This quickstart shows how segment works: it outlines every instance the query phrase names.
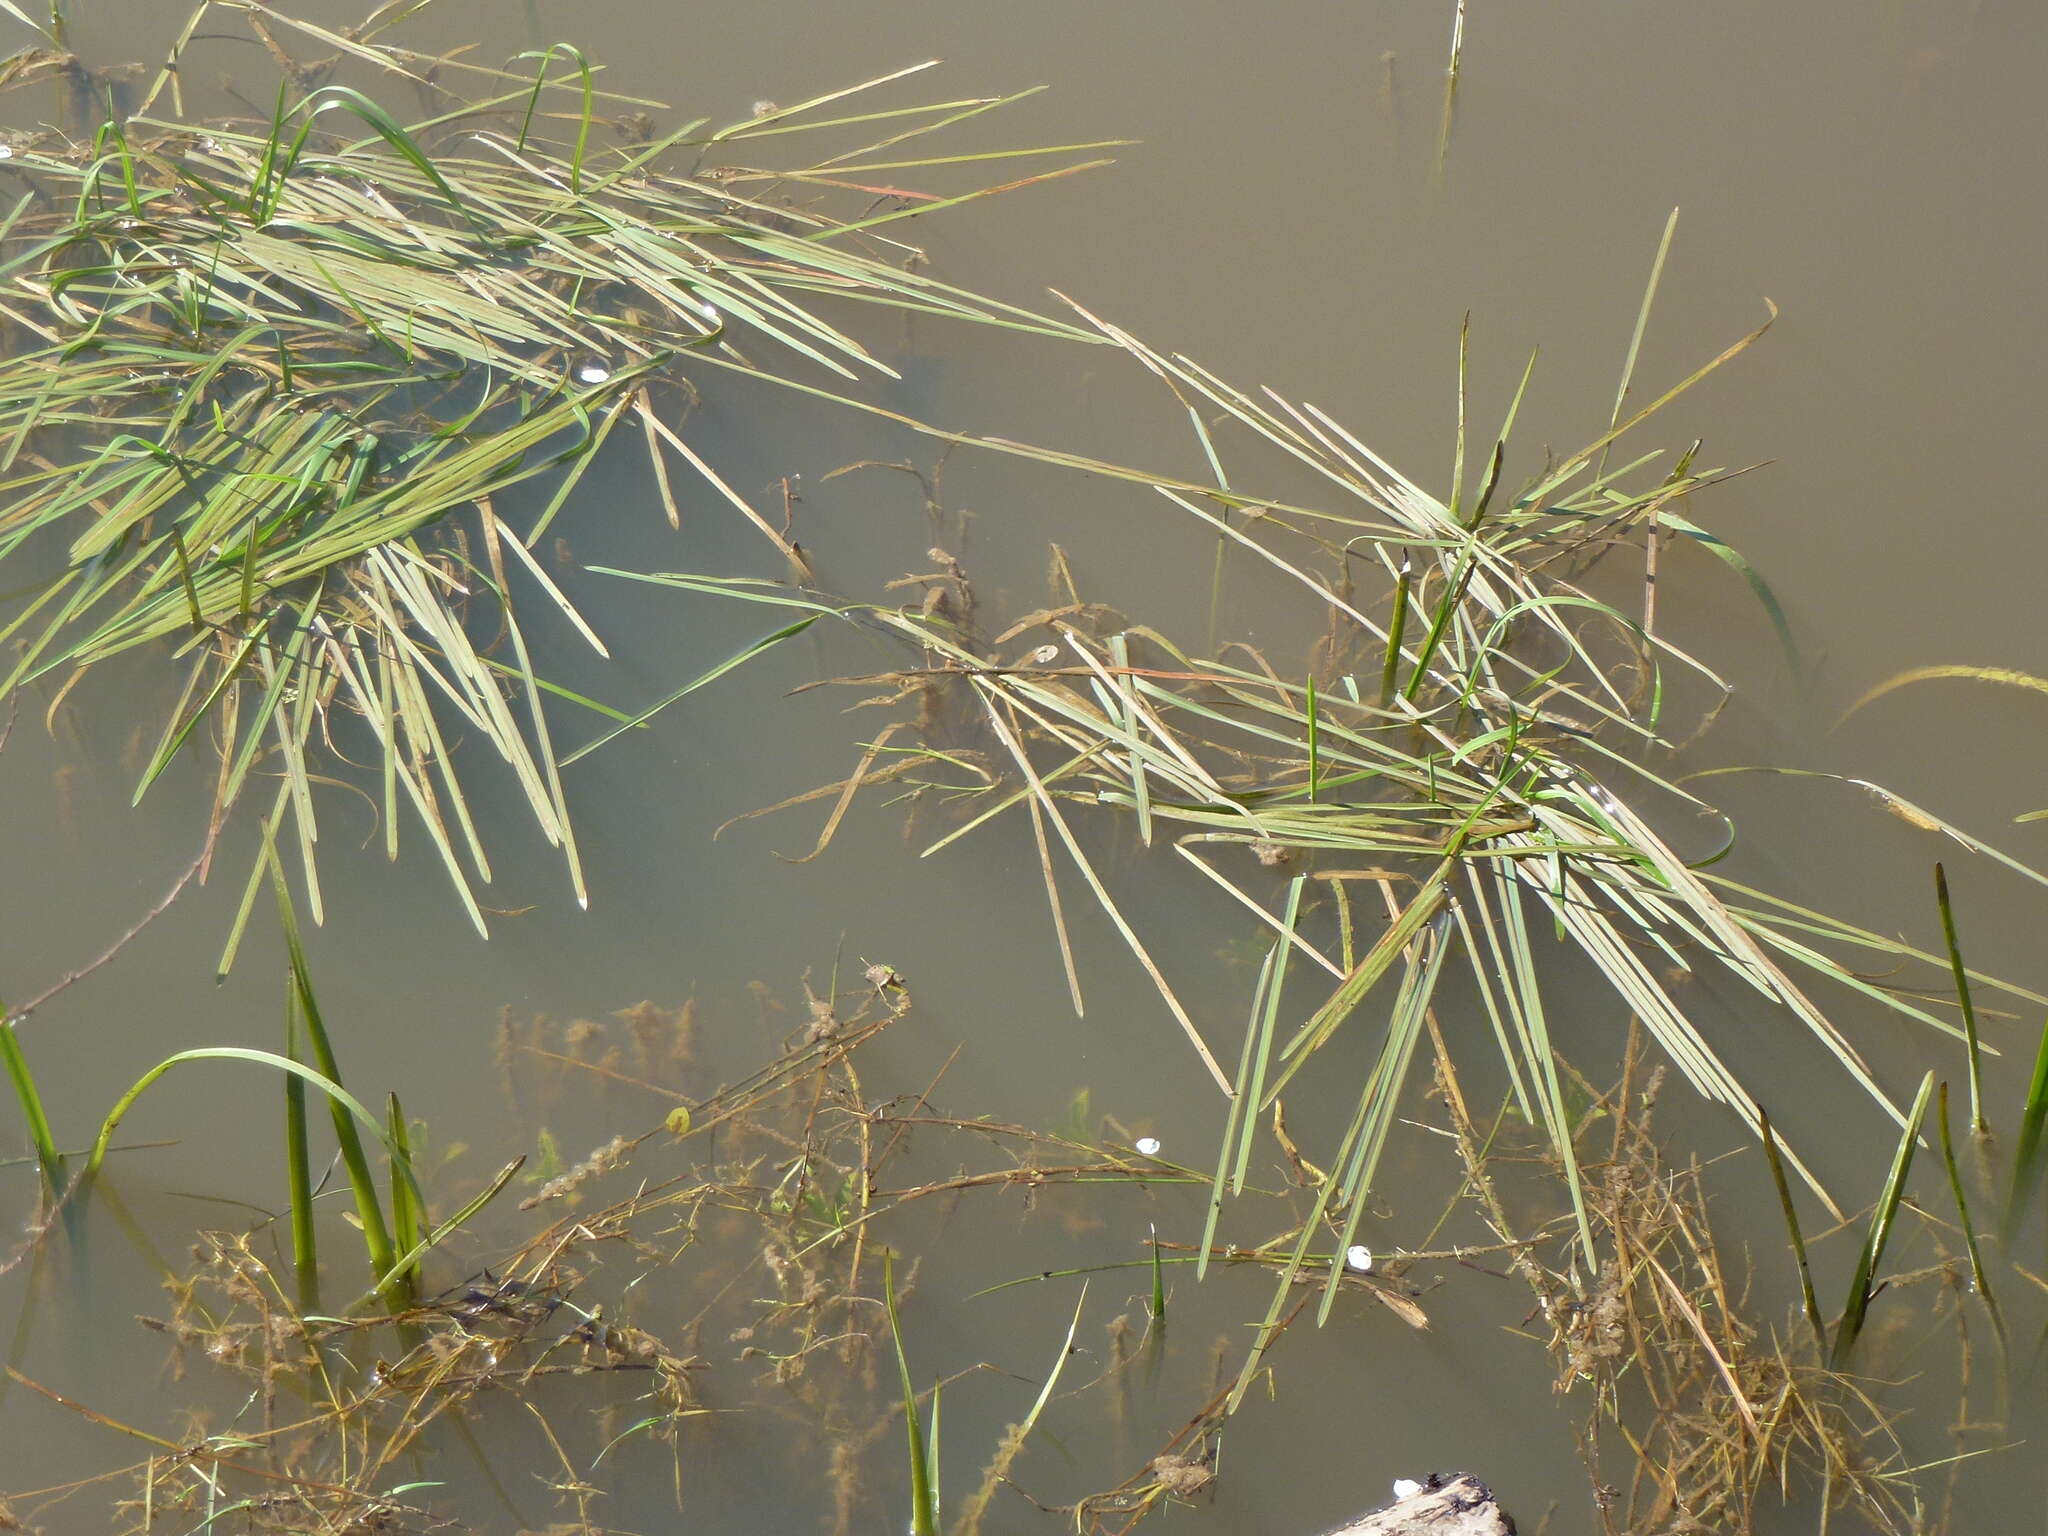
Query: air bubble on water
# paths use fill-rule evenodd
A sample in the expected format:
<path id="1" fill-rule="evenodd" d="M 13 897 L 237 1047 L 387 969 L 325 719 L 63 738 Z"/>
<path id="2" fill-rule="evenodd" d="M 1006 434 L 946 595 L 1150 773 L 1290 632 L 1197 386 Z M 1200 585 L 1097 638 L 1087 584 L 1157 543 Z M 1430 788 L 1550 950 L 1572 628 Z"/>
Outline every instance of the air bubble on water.
<path id="1" fill-rule="evenodd" d="M 1358 1273 L 1369 1273 L 1374 1269 L 1375 1259 L 1373 1253 L 1366 1245 L 1352 1245 L 1346 1252 L 1346 1263 L 1348 1268 Z"/>
<path id="2" fill-rule="evenodd" d="M 611 370 L 603 364 L 594 360 L 580 363 L 576 369 L 576 377 L 579 382 L 591 385 L 603 383 L 611 377 Z"/>
<path id="3" fill-rule="evenodd" d="M 1157 1156 L 1161 1149 L 1162 1143 L 1158 1138 L 1149 1136 L 1137 1138 L 1134 1144 L 1136 1150 L 1141 1154 L 1148 1157 Z"/>

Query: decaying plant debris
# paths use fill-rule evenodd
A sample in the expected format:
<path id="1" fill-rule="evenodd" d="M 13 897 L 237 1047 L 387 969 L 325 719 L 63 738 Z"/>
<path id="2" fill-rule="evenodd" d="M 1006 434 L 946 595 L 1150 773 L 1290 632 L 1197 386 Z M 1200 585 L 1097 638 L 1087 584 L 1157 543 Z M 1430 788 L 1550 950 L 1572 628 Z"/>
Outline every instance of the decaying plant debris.
<path id="1" fill-rule="evenodd" d="M 29 1527 L 107 1497 L 132 1475 L 112 1529 L 147 1531 L 158 1518 L 219 1518 L 230 1509 L 253 1530 L 424 1531 L 447 1528 L 447 1510 L 427 1487 L 394 1494 L 418 1447 L 464 1437 L 464 1423 L 504 1402 L 537 1415 L 561 1463 L 550 1480 L 564 1531 L 600 1531 L 594 1462 L 621 1455 L 624 1442 L 660 1442 L 683 1501 L 683 1468 L 696 1421 L 752 1400 L 827 1448 L 840 1532 L 862 1529 L 872 1515 L 872 1479 L 895 1449 L 886 1379 L 885 1247 L 890 1216 L 922 1202 L 1009 1195 L 1030 1204 L 1060 1185 L 1197 1183 L 1199 1176 L 1122 1147 L 944 1114 L 926 1088 L 871 1101 L 859 1051 L 910 1013 L 910 990 L 885 966 L 839 993 L 809 990 L 779 1055 L 756 1072 L 702 1099 L 673 1087 L 689 1051 L 697 1010 L 638 1004 L 607 1025 L 506 1019 L 498 1059 L 514 1112 L 532 1115 L 590 1088 L 674 1104 L 655 1126 L 537 1170 L 519 1207 L 532 1231 L 473 1271 L 396 1315 L 368 1305 L 339 1316 L 302 1313 L 274 1230 L 209 1235 L 196 1273 L 171 1286 L 169 1313 L 141 1323 L 168 1342 L 167 1371 L 199 1393 L 223 1370 L 247 1374 L 254 1391 L 226 1422 L 193 1421 L 181 1438 L 115 1423 L 23 1377 L 17 1384 L 156 1448 L 137 1466 L 68 1488 L 10 1488 L 13 1517 Z M 1025 1446 L 1023 1429 L 1002 1445 L 955 1529 L 973 1532 Z M 976 1165 L 926 1177 L 908 1154 L 934 1138 Z M 623 1377 L 631 1387 L 591 1399 L 551 1389 L 590 1376 Z M 1129 1350 L 1112 1349 L 1108 1374 L 1128 1366 Z M 903 1295 L 916 1287 L 914 1263 L 897 1275 Z M 644 1314 L 682 1319 L 657 1334 Z"/>

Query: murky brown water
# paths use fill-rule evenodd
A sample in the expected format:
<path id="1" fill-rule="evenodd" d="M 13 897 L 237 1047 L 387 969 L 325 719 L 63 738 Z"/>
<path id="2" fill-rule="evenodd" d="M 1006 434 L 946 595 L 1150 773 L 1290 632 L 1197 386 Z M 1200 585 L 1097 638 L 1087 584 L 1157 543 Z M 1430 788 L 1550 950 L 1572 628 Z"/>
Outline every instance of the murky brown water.
<path id="1" fill-rule="evenodd" d="M 1711 462 L 1772 461 L 1695 508 L 1770 576 L 1809 661 L 1795 676 L 1741 585 L 1704 555 L 1673 552 L 1662 599 L 1673 633 L 1740 685 L 1736 705 L 1690 763 L 1790 762 L 1876 778 L 2040 864 L 2042 829 L 2009 821 L 2048 802 L 2035 699 L 1951 684 L 1900 692 L 1836 730 L 1844 705 L 1903 666 L 1962 660 L 2048 673 L 2037 586 L 2048 552 L 2032 467 L 2048 312 L 2036 300 L 2044 132 L 2034 84 L 2048 49 L 2048 12 L 1961 0 L 1848 14 L 1773 5 L 1472 7 L 1450 152 L 1437 149 L 1450 5 L 714 5 L 493 3 L 430 13 L 414 36 L 499 54 L 566 37 L 608 63 L 607 86 L 721 117 L 943 55 L 935 91 L 968 96 L 1044 82 L 1052 89 L 974 131 L 995 144 L 1136 137 L 1114 168 L 954 212 L 920 230 L 945 277 L 1031 303 L 1049 286 L 1234 378 L 1317 400 L 1425 485 L 1448 482 L 1458 321 L 1471 313 L 1475 414 L 1497 416 L 1532 346 L 1544 351 L 1518 440 L 1572 446 L 1600 429 L 1664 217 L 1684 210 L 1637 378 L 1661 387 L 1782 306 L 1767 339 L 1671 412 L 1656 442 L 1706 438 Z M 573 772 L 594 907 L 578 914 L 557 867 L 508 813 L 494 839 L 504 917 L 479 945 L 425 857 L 328 856 L 330 920 L 312 956 L 347 1061 L 486 1168 L 534 1144 L 489 1065 L 500 1007 L 573 1019 L 649 999 L 739 999 L 756 979 L 791 997 L 803 970 L 882 959 L 912 979 L 915 1034 L 880 1046 L 900 1089 L 961 1047 L 945 1085 L 952 1108 L 1044 1125 L 1076 1094 L 1206 1167 L 1222 1108 L 1114 938 L 1083 937 L 1090 1019 L 1069 1010 L 1024 822 L 920 861 L 895 812 L 865 806 L 815 864 L 783 863 L 816 836 L 817 807 L 710 835 L 725 819 L 844 773 L 857 731 L 833 695 L 783 690 L 864 664 L 853 640 L 777 652 Z M 1216 1502 L 1170 1517 L 1200 1531 L 1303 1534 L 1383 1497 L 1391 1478 L 1458 1466 L 1490 1478 L 1532 1531 L 1594 1528 L 1571 1436 L 1585 1405 L 1554 1401 L 1541 1349 L 1512 1336 L 1526 1293 L 1460 1272 L 1432 1297 L 1430 1334 L 1357 1310 L 1281 1357 L 1281 1392 L 1234 1423 Z M 83 1232 L 0 1281 L 15 1368 L 113 1417 L 177 1438 L 182 1401 L 131 1315 L 164 1311 L 158 1268 L 180 1268 L 192 1233 L 280 1205 L 272 1090 L 199 1068 L 144 1101 L 123 1137 L 176 1143 L 122 1160 Z M 135 812 L 122 690 L 160 681 L 141 667 L 67 709 L 53 739 L 27 708 L 0 762 L 9 852 L 0 987 L 20 997 L 91 956 L 151 904 L 189 860 L 208 785 L 188 768 Z M 222 987 L 207 980 L 238 882 L 191 894 L 122 956 L 23 1027 L 56 1121 L 78 1143 L 119 1090 L 174 1047 L 276 1040 L 280 955 L 262 934 Z M 2039 987 L 2042 892 L 1820 785 L 1731 778 L 1715 787 L 1743 826 L 1736 866 L 1799 899 L 1931 942 L 1930 863 L 1948 857 L 1973 962 Z M 1138 495 L 962 458 L 949 467 L 948 502 L 977 511 L 969 568 L 998 608 L 1038 605 L 1049 538 L 1066 548 L 1087 593 L 1190 637 L 1207 623 L 1209 544 Z M 997 1280 L 1139 1253 L 1146 1222 L 1193 1240 L 1199 1195 L 1109 1196 L 1060 1229 L 994 1202 L 933 1223 L 910 1333 L 927 1372 L 991 1361 L 1034 1380 L 1063 1332 L 1074 1294 L 1056 1284 L 966 1299 Z M 1196 468 L 1169 412 L 1115 361 L 921 328 L 909 352 L 901 409 L 936 420 L 1156 466 Z M 774 402 L 710 417 L 735 484 L 801 474 L 824 584 L 858 594 L 919 563 L 930 539 L 918 499 L 889 475 L 821 479 L 846 461 L 930 450 Z M 1205 1396 L 1210 1343 L 1264 1310 L 1263 1279 L 1177 1280 L 1168 1352 L 1113 1425 L 1092 1402 L 1047 1425 L 1019 1476 L 1041 1498 L 1071 1498 L 1131 1471 Z M 1889 1138 L 1816 1052 L 1740 1019 L 1730 1053 L 1848 1200 L 1875 1188 Z M 708 1531 L 813 1530 L 831 1504 L 815 1477 L 791 1474 L 775 1420 L 735 1415 L 684 1448 L 687 1525 Z M 761 631 L 758 615 L 600 587 L 578 589 L 628 644 L 610 691 L 651 697 Z M 1126 885 L 1228 1039 L 1249 986 L 1228 905 L 1175 871 L 1143 868 Z M 83 1479 L 144 1451 L 17 1388 L 0 1397 L 0 1492 Z M 1916 1461 L 2048 1432 L 2039 1386 L 2019 1386 L 2006 1432 L 1954 1441 L 1940 1334 L 1887 1360 L 1926 1381 L 1895 1396 Z M 746 531 L 707 517 L 682 553 L 624 471 L 616 563 L 770 572 Z M 1962 1530 L 2030 1530 L 2047 1489 L 2024 1443 L 1965 1476 Z M 962 1386 L 945 1404 L 948 1485 L 961 1488 L 1035 1387 Z M 496 1471 L 508 1506 L 468 1505 L 479 1529 L 543 1528 L 555 1512 L 520 1427 L 507 1422 Z M 664 1459 L 618 1460 L 600 1520 L 622 1530 L 676 1529 Z M 172 7 L 97 3 L 80 19 L 80 50 L 104 59 L 156 53 Z M 1725 1234 L 1754 1241 L 1776 1287 L 1783 1232 L 1752 1154 L 1726 1170 Z M 569 1095 L 551 1127 L 571 1156 L 661 1106 Z M 1933 1063 L 1930 1038 L 1843 1011 L 1894 1089 Z M 2009 1126 L 2035 1021 L 1996 1019 L 1992 1104 Z M 1248 579 L 1230 595 L 1227 633 L 1292 636 L 1280 596 Z M 1092 1289 L 1086 1342 L 1148 1282 L 1113 1270 Z M 1672 1128 L 1710 1153 L 1738 1143 L 1733 1126 L 1673 1104 Z M 773 1048 L 767 1029 L 710 1046 L 712 1081 Z M 1393 1205 L 1381 1242 L 1433 1220 L 1442 1192 Z M 92 1529 L 105 1505 L 89 1494 L 48 1518 L 51 1530 Z M 30 1210 L 31 1170 L 0 1167 L 10 1224 Z M 1619 1023 L 1589 1008 L 1573 1046 L 1593 1058 Z M 990 1530 L 1056 1529 L 1017 1499 Z M 860 1528 L 899 1529 L 901 1501 L 882 1497 Z"/>

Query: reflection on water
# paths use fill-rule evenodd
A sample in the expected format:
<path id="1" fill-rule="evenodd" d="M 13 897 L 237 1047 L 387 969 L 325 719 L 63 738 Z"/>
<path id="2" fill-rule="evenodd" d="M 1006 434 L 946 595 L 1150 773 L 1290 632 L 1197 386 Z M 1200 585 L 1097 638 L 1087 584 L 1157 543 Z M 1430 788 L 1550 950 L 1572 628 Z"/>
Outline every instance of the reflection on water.
<path id="1" fill-rule="evenodd" d="M 1687 766 L 1787 760 L 1876 778 L 2029 856 L 2037 829 L 2002 825 L 2043 802 L 2027 704 L 1993 715 L 1976 695 L 1905 690 L 1828 734 L 1840 706 L 1905 665 L 1977 660 L 2048 673 L 2031 588 L 2041 534 L 2023 517 L 2041 321 L 2027 294 L 2039 204 L 2011 194 L 2042 150 L 2029 79 L 2048 16 L 1953 3 L 1822 18 L 1777 6 L 1524 8 L 1469 18 L 1452 141 L 1436 144 L 1451 8 L 1007 7 L 535 4 L 427 13 L 421 47 L 573 40 L 607 63 L 606 87 L 727 119 L 942 53 L 959 94 L 1051 84 L 983 141 L 1140 138 L 1115 169 L 916 222 L 944 276 L 1030 303 L 1049 284 L 1151 339 L 1324 404 L 1425 484 L 1447 488 L 1458 319 L 1473 313 L 1473 417 L 1496 419 L 1532 346 L 1544 348 L 1521 440 L 1584 442 L 1605 423 L 1645 268 L 1670 206 L 1685 210 L 1638 369 L 1638 398 L 1713 354 L 1776 300 L 1779 327 L 1672 418 L 1725 462 L 1775 461 L 1700 498 L 1692 514 L 1745 549 L 1784 598 L 1810 666 L 1794 677 L 1748 595 L 1696 548 L 1667 551 L 1661 601 L 1670 632 L 1739 683 L 1737 702 Z M 577 1219 L 691 1173 L 651 1083 L 700 1104 L 808 1029 L 795 971 L 835 999 L 872 962 L 907 976 L 918 1002 L 819 1107 L 934 1106 L 1030 1128 L 1123 1147 L 1146 1135 L 1205 1174 L 1224 1110 L 1112 935 L 1074 934 L 1090 1011 L 1074 1019 L 1027 822 L 1006 817 L 931 860 L 876 795 L 805 865 L 830 800 L 712 830 L 849 773 L 872 729 L 836 694 L 789 689 L 888 664 L 854 635 L 816 632 L 573 771 L 594 910 L 579 916 L 544 848 L 502 848 L 495 940 L 480 946 L 425 866 L 347 855 L 378 828 L 337 820 L 315 968 L 354 1083 L 400 1087 L 438 1157 L 435 1206 L 449 1209 L 520 1152 L 558 1179 L 619 1134 L 651 1138 L 575 1198 Z M 435 1481 L 482 1528 L 671 1525 L 678 1484 L 693 1527 L 875 1529 L 907 1507 L 892 1343 L 874 1308 L 806 1309 L 804 1261 L 749 1248 L 765 1219 L 839 1220 L 859 1189 L 781 1184 L 806 1147 L 802 1118 L 706 1156 L 747 1170 L 750 1207 L 672 1200 L 619 1230 L 573 1231 L 542 1301 L 447 1264 L 438 1319 L 332 1357 L 337 1396 L 391 1390 L 380 1493 Z M 952 1508 L 1032 1401 L 1074 1317 L 1078 1278 L 978 1293 L 1050 1269 L 1098 1266 L 1060 1392 L 1014 1469 L 1031 1496 L 1069 1504 L 1171 1456 L 1202 1472 L 1206 1407 L 1230 1382 L 1271 1275 L 1167 1263 L 1168 1318 L 1148 1328 L 1152 1246 L 1176 1261 L 1200 1232 L 1204 1189 L 1157 1179 L 1034 1189 L 989 1134 L 922 1128 L 900 1148 L 896 1191 L 994 1170 L 1001 1186 L 913 1202 L 887 1240 L 918 1263 L 902 1320 L 919 1391 L 946 1378 L 940 1463 Z M 282 1203 L 272 1102 L 220 1067 L 171 1076 L 122 1128 L 129 1152 L 75 1226 L 4 1277 L 14 1368 L 116 1424 L 7 1385 L 0 1491 L 58 1486 L 153 1456 L 194 1488 L 196 1438 L 316 1412 L 261 1319 L 276 1239 L 191 1252 L 196 1232 L 243 1230 Z M 1215 1530 L 1298 1534 L 1381 1500 L 1394 1477 L 1470 1467 L 1533 1528 L 1597 1528 L 1574 1447 L 1593 1386 L 1558 1400 L 1528 1288 L 1479 1256 L 1411 1269 L 1427 1332 L 1361 1294 L 1276 1353 L 1277 1391 L 1250 1397 L 1189 1520 Z M 122 704 L 160 687 L 141 665 L 60 708 L 25 696 L 2 757 L 12 858 L 0 987 L 24 997 L 94 957 L 178 879 L 212 786 L 187 765 L 129 810 L 138 753 Z M 218 989 L 204 979 L 239 892 L 200 890 L 22 1029 L 56 1124 L 74 1146 L 140 1070 L 182 1044 L 276 1045 L 282 953 L 261 933 Z M 996 630 L 1061 598 L 1045 572 L 1054 540 L 1086 593 L 1183 637 L 1210 626 L 1211 544 L 1134 494 L 954 454 L 937 497 Z M 1745 832 L 1729 867 L 1807 902 L 1934 941 L 1926 864 L 1947 856 L 1973 965 L 2031 982 L 2039 892 L 1817 785 L 1710 780 Z M 736 485 L 793 483 L 821 585 L 862 596 L 932 564 L 924 490 L 888 470 L 827 478 L 857 460 L 932 462 L 933 446 L 780 400 L 738 395 L 701 414 Z M 1200 474 L 1147 388 L 1109 363 L 916 327 L 903 339 L 901 409 L 945 423 Z M 1955 1347 L 1965 1299 L 1954 1235 L 1929 1224 L 1888 1265 L 1910 1278 L 1877 1301 L 1863 1359 L 1912 1465 L 2038 1437 L 2039 1388 Z M 1729 1004 L 1726 1040 L 1845 1205 L 1874 1197 L 1893 1139 L 1826 1060 Z M 758 616 L 589 581 L 572 589 L 621 639 L 607 691 L 654 698 L 759 633 Z M 1259 965 L 1228 899 L 1155 859 L 1117 870 L 1121 900 L 1172 918 L 1154 958 L 1223 1019 L 1243 1018 Z M 569 533 L 576 559 L 765 572 L 751 532 L 706 511 L 675 541 L 644 464 L 616 462 L 600 495 L 619 525 Z M 1752 1310 L 1790 1341 L 1803 1324 L 1777 1201 L 1753 1151 L 1706 1171 L 1721 1245 L 1758 1259 Z M 1490 1239 L 1431 1233 L 1460 1181 L 1436 1135 L 1399 1141 L 1362 1241 L 1377 1256 Z M 1927 1508 L 1980 1531 L 2041 1493 L 2022 1451 L 1925 1473 Z M 1218 629 L 1299 653 L 1312 637 L 1283 585 L 1233 572 Z M 76 45 L 99 60 L 158 53 L 176 25 L 160 8 L 97 3 L 77 18 Z M 408 1439 L 400 1393 L 518 1337 L 463 1409 Z M 1936 1038 L 1850 1006 L 1842 1016 L 1885 1083 L 1910 1090 Z M 1992 1123 L 2010 1127 L 2030 1048 L 2027 1021 L 1987 1013 Z M 1705 1156 L 1740 1143 L 1732 1126 L 1668 1091 L 1660 1129 Z M 1622 1022 L 1592 1001 L 1569 1048 L 1597 1083 Z M 127 1481 L 86 1488 L 42 1523 L 99 1530 Z M 467 1242 L 479 1266 L 536 1230 L 499 1210 Z M 629 1279 L 700 1244 L 719 1255 L 671 1292 Z M 1860 1227 L 1815 1240 L 1834 1310 Z M 1057 1521 L 1003 1491 L 988 1530 L 1052 1529 Z M 1555 1214 L 1507 1180 L 1502 1220 L 1523 1234 Z M 540 1418 L 487 1378 L 541 1364 Z M 1280 1158 L 1261 1175 L 1287 1208 L 1251 1244 L 1301 1219 Z M 706 999 L 687 1062 L 673 1057 L 675 1008 Z M 2017 1340 L 2035 1282 L 2001 1269 Z M 33 1172 L 0 1168 L 19 1225 Z M 1812 1530 L 1811 1498 L 1759 1528 Z M 267 68 L 253 47 L 223 63 L 248 82 Z M 47 96 L 14 94 L 13 122 L 50 112 Z M 1727 1323 L 1688 1302 L 1724 1359 Z M 1476 1120 L 1506 1085 L 1470 1083 Z"/>

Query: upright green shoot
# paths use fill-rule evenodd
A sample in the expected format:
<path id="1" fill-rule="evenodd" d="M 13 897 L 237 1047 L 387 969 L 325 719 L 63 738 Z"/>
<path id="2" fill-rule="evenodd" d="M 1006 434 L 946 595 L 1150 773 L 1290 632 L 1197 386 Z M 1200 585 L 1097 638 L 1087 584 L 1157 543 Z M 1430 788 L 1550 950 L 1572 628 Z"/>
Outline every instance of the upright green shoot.
<path id="1" fill-rule="evenodd" d="M 1155 1224 L 1150 1230 L 1152 1292 L 1148 1305 L 1149 1315 L 1153 1322 L 1163 1324 L 1166 1318 L 1167 1302 L 1160 1249 Z"/>
<path id="2" fill-rule="evenodd" d="M 2044 1023 L 2027 1097 L 2022 1111 L 2014 1161 L 2013 1180 L 2002 1230 L 2008 1242 L 2016 1231 L 2027 1200 L 2031 1197 L 2038 1180 L 2044 1123 L 2048 1123 L 2048 1023 Z"/>
<path id="3" fill-rule="evenodd" d="M 935 1442 L 926 1441 L 899 1320 L 893 1276 L 893 1251 L 884 1249 L 884 1299 L 899 1368 L 903 1412 L 906 1426 L 912 1503 L 910 1529 L 913 1536 L 939 1536 L 940 1527 L 934 1462 Z M 937 1430 L 937 1401 L 934 1395 L 933 1435 Z"/>
<path id="4" fill-rule="evenodd" d="M 1915 1145 L 1935 1088 L 1935 1074 L 1930 1070 L 1924 1077 L 1902 1133 L 1889 1172 L 1877 1200 L 1855 1270 L 1843 1313 L 1838 1323 L 1830 1363 L 1837 1371 L 1846 1364 L 1865 1322 L 1875 1276 L 1882 1259 L 1911 1166 Z"/>
<path id="5" fill-rule="evenodd" d="M 334 1095 L 329 1095 L 329 1106 L 342 1160 L 353 1193 L 372 1272 L 381 1276 L 393 1271 L 397 1255 L 356 1122 Z M 325 1081 L 341 1084 L 337 1059 L 322 1018 L 303 951 L 292 902 L 281 869 L 273 857 L 271 868 L 274 889 L 287 943 L 291 978 L 314 1064 Z M 412 1177 L 409 1161 L 394 1148 L 393 1179 Z"/>
<path id="6" fill-rule="evenodd" d="M 35 1081 L 20 1045 L 13 1021 L 5 1016 L 4 1005 L 0 1005 L 0 1063 L 4 1065 L 13 1087 L 40 1166 L 47 1195 L 53 1201 L 62 1195 L 66 1186 L 63 1157 L 56 1145 Z"/>
<path id="7" fill-rule="evenodd" d="M 1935 867 L 1936 896 L 1948 958 L 1965 1030 L 1971 1103 L 1972 1132 L 1981 1137 L 1991 1134 L 1983 1111 L 1980 1048 L 1977 1019 L 1968 975 L 1960 949 L 1944 866 L 1938 861 Z"/>
<path id="8" fill-rule="evenodd" d="M 1973 1287 L 1984 1303 L 2003 1353 L 2008 1348 L 2004 1320 L 1983 1263 L 1950 1133 L 1947 1083 L 1943 1082 L 1939 1088 L 1937 1109 L 1941 1150 L 1971 1269 Z"/>
<path id="9" fill-rule="evenodd" d="M 391 1148 L 390 1189 L 393 1234 L 398 1254 L 411 1253 L 427 1240 L 426 1214 L 415 1192 L 414 1184 L 403 1174 L 413 1163 L 407 1123 L 396 1091 L 389 1093 L 387 1101 L 387 1145 Z"/>
<path id="10" fill-rule="evenodd" d="M 319 1293 L 317 1240 L 313 1204 L 314 1199 L 304 1080 L 295 1074 L 284 1074 L 285 1144 L 293 1255 L 297 1290 L 302 1313 L 317 1310 Z M 285 1056 L 295 1061 L 302 1060 L 297 980 L 288 973 L 286 988 L 286 1031 Z"/>
<path id="11" fill-rule="evenodd" d="M 1824 1356 L 1828 1350 L 1827 1330 L 1820 1310 L 1812 1278 L 1806 1245 L 1782 1159 L 1768 1116 L 1760 1112 L 1760 1138 L 1777 1193 L 1790 1238 L 1800 1283 L 1803 1309 L 1813 1332 L 1818 1352 Z"/>

